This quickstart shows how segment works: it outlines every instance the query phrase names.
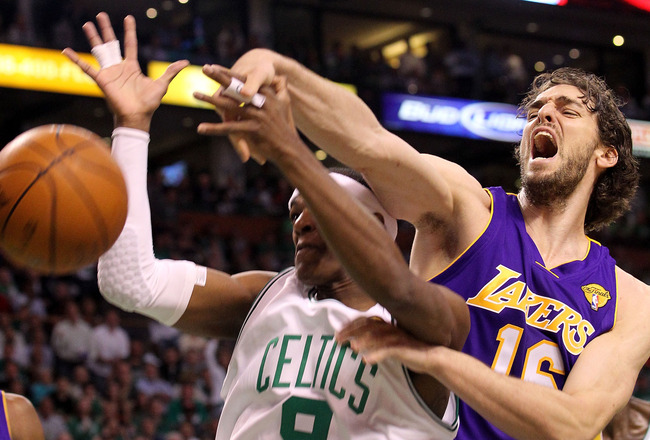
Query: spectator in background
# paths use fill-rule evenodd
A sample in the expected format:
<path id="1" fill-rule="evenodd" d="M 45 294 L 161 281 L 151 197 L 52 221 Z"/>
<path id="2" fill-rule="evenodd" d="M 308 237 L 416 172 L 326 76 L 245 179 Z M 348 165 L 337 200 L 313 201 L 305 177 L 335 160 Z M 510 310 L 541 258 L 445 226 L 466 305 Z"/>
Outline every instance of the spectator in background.
<path id="1" fill-rule="evenodd" d="M 81 318 L 78 305 L 72 300 L 68 300 L 64 306 L 65 314 L 64 318 L 55 324 L 52 332 L 51 343 L 55 358 L 56 367 L 55 370 L 59 375 L 71 376 L 74 369 L 78 366 L 84 364 L 91 350 L 92 330 L 91 326 Z"/>
<path id="2" fill-rule="evenodd" d="M 53 402 L 58 411 L 64 414 L 65 417 L 69 417 L 74 413 L 76 405 L 70 380 L 67 376 L 59 375 L 55 377 L 54 383 L 55 389 L 50 393 Z"/>
<path id="3" fill-rule="evenodd" d="M 452 35 L 452 46 L 450 50 L 444 57 L 444 63 L 449 75 L 451 95 L 463 98 L 470 98 L 476 95 L 476 79 L 479 72 L 480 64 L 480 55 L 469 42 L 458 34 Z"/>
<path id="4" fill-rule="evenodd" d="M 159 370 L 161 379 L 173 384 L 177 383 L 180 376 L 181 375 L 182 363 L 179 349 L 174 345 L 169 345 L 163 349 L 162 360 Z"/>
<path id="5" fill-rule="evenodd" d="M 427 72 L 427 67 L 425 61 L 421 58 L 417 56 L 414 52 L 409 39 L 406 39 L 407 49 L 399 58 L 399 66 L 397 70 L 397 74 L 401 81 L 406 92 L 413 94 L 418 93 L 422 93 L 422 87 L 425 76 Z"/>
<path id="6" fill-rule="evenodd" d="M 74 440 L 94 440 L 100 431 L 100 425 L 93 416 L 92 411 L 92 399 L 86 396 L 80 399 L 76 404 L 76 409 L 74 415 L 67 421 L 67 427 Z"/>
<path id="7" fill-rule="evenodd" d="M 166 403 L 173 398 L 175 393 L 171 383 L 163 379 L 160 375 L 160 361 L 156 356 L 151 353 L 147 353 L 144 357 L 145 365 L 144 372 L 144 376 L 137 380 L 135 384 L 135 388 L 137 392 L 145 395 L 150 398 L 156 396 L 161 397 Z"/>
<path id="8" fill-rule="evenodd" d="M 47 337 L 44 329 L 40 326 L 32 331 L 32 336 L 31 341 L 28 345 L 29 361 L 31 365 L 36 365 L 51 370 L 55 371 L 55 357 L 52 349 L 47 340 Z"/>
<path id="9" fill-rule="evenodd" d="M 45 436 L 45 440 L 57 440 L 59 436 L 69 432 L 64 417 L 57 412 L 51 397 L 47 396 L 40 401 L 37 407 Z"/>
<path id="10" fill-rule="evenodd" d="M 130 366 L 131 375 L 133 376 L 133 380 L 135 381 L 144 375 L 144 357 L 147 352 L 146 349 L 146 342 L 141 339 L 131 339 L 131 351 L 129 356 L 127 360 Z"/>
<path id="11" fill-rule="evenodd" d="M 99 388 L 103 388 L 107 379 L 111 373 L 113 364 L 119 360 L 128 358 L 130 351 L 130 338 L 125 329 L 120 326 L 120 318 L 116 309 L 111 308 L 106 312 L 105 319 L 105 323 L 97 326 L 93 329 L 90 348 L 87 365 L 91 373 L 91 378 Z"/>
<path id="12" fill-rule="evenodd" d="M 90 384 L 90 373 L 85 365 L 78 365 L 72 370 L 71 392 L 75 400 L 79 400 L 83 396 L 86 385 Z"/>
<path id="13" fill-rule="evenodd" d="M 195 382 L 192 380 L 184 380 L 180 386 L 180 395 L 170 401 L 164 419 L 164 425 L 170 430 L 175 429 L 183 423 L 188 421 L 196 430 L 204 425 L 208 418 L 208 412 L 205 404 L 195 397 Z"/>
<path id="14" fill-rule="evenodd" d="M 50 399 L 56 388 L 51 370 L 41 368 L 32 369 L 31 375 L 31 383 L 29 387 L 29 395 L 30 399 L 35 405 L 39 405 L 41 401 L 47 397 Z"/>
<path id="15" fill-rule="evenodd" d="M 14 311 L 27 304 L 28 300 L 27 296 L 20 292 L 14 278 L 12 270 L 6 266 L 2 266 L 0 269 L 0 295 L 6 298 L 9 303 L 11 310 Z"/>
<path id="16" fill-rule="evenodd" d="M 126 401 L 131 400 L 135 398 L 135 380 L 133 376 L 130 363 L 126 360 L 118 360 L 113 367 L 111 378 L 117 388 L 117 392 L 121 400 Z"/>
<path id="17" fill-rule="evenodd" d="M 15 328 L 15 324 L 12 320 L 9 314 L 4 313 L 0 315 L 0 360 L 11 360 L 16 363 L 22 368 L 27 368 L 29 365 L 29 350 L 23 333 Z"/>
<path id="18" fill-rule="evenodd" d="M 211 339 L 205 347 L 204 356 L 209 374 L 209 378 L 211 386 L 211 392 L 209 398 L 210 405 L 212 408 L 212 416 L 216 418 L 220 415 L 224 402 L 221 396 L 221 391 L 227 370 L 235 345 L 234 341 L 225 339 L 221 340 L 215 339 Z"/>
<path id="19" fill-rule="evenodd" d="M 26 393 L 24 388 L 27 382 L 27 379 L 24 371 L 17 363 L 10 359 L 5 359 L 0 362 L 0 389 L 6 390 L 13 393 L 25 395 Z"/>

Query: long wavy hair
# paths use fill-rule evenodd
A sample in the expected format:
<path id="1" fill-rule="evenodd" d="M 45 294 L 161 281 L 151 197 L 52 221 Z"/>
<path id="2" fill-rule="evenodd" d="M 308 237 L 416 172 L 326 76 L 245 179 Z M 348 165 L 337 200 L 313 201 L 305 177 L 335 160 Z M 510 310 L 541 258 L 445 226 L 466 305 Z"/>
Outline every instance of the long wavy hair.
<path id="1" fill-rule="evenodd" d="M 618 160 L 615 166 L 607 169 L 599 176 L 593 190 L 588 204 L 584 227 L 586 232 L 598 231 L 613 222 L 627 211 L 638 187 L 639 177 L 638 162 L 632 153 L 632 140 L 630 128 L 620 108 L 622 104 L 617 96 L 607 85 L 604 80 L 595 75 L 576 68 L 561 68 L 554 71 L 538 75 L 534 80 L 529 90 L 519 106 L 520 113 L 526 114 L 529 106 L 539 94 L 556 85 L 569 85 L 577 87 L 583 94 L 581 98 L 589 111 L 596 113 L 599 138 L 603 144 L 617 148 Z M 516 156 L 519 156 L 517 147 Z"/>

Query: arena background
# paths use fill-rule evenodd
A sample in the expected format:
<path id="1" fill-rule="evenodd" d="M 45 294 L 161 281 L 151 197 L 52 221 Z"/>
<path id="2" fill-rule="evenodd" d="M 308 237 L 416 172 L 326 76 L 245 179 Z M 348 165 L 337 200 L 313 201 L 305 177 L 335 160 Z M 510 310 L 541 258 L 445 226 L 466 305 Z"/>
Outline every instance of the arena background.
<path id="1" fill-rule="evenodd" d="M 367 0 L 190 0 L 183 2 L 168 0 L 0 0 L 0 146 L 25 130 L 41 124 L 68 123 L 82 126 L 109 137 L 113 121 L 102 98 L 84 85 L 70 85 L 71 73 L 61 59 L 60 50 L 69 46 L 80 52 L 90 52 L 80 26 L 101 10 L 109 12 L 120 38 L 123 15 L 134 14 L 138 25 L 141 65 L 152 77 L 168 62 L 187 57 L 195 67 L 211 62 L 228 66 L 249 47 L 269 47 L 293 57 L 319 73 L 356 91 L 384 121 L 387 95 L 428 100 L 432 117 L 436 102 L 440 110 L 467 102 L 516 104 L 536 73 L 562 66 L 581 67 L 603 76 L 627 103 L 622 109 L 635 123 L 635 149 L 641 164 L 642 184 L 630 214 L 594 237 L 610 247 L 621 268 L 650 283 L 650 244 L 648 158 L 650 136 L 650 1 L 569 0 L 532 2 L 521 0 Z M 38 276 L 0 261 L 0 388 L 27 395 L 41 412 L 48 440 L 109 438 L 213 438 L 221 403 L 217 395 L 230 344 L 222 343 L 216 362 L 217 343 L 165 330 L 142 317 L 119 312 L 120 326 L 129 337 L 129 354 L 106 376 L 79 360 L 90 372 L 88 384 L 67 369 L 55 347 L 54 328 L 66 318 L 64 303 L 77 303 L 91 330 L 103 326 L 109 307 L 97 293 L 94 265 L 65 278 Z M 150 152 L 150 190 L 157 257 L 187 258 L 231 273 L 254 268 L 276 270 L 291 264 L 292 250 L 285 206 L 291 190 L 272 165 L 241 164 L 225 140 L 198 136 L 194 130 L 200 121 L 218 120 L 213 112 L 182 96 L 182 92 L 213 87 L 194 76 L 178 87 L 181 95 L 161 107 L 154 119 Z M 431 132 L 431 125 L 394 125 L 395 131 L 420 151 L 436 154 L 462 164 L 486 186 L 501 185 L 516 192 L 518 169 L 512 155 L 514 140 L 495 140 L 460 127 L 453 135 Z M 635 394 L 650 400 L 649 370 L 642 371 Z M 400 224 L 399 241 L 406 258 L 413 230 L 408 224 Z M 146 368 L 155 367 L 162 385 L 156 392 L 145 386 Z M 313 149 L 330 166 L 336 161 Z M 91 404 L 88 415 L 78 408 Z"/>

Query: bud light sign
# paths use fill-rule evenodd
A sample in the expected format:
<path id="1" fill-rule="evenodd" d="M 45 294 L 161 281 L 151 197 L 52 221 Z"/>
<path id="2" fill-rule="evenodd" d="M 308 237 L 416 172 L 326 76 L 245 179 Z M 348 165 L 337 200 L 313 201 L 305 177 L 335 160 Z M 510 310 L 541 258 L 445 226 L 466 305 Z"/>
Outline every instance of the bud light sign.
<path id="1" fill-rule="evenodd" d="M 388 128 L 398 130 L 407 130 L 478 139 L 485 139 L 506 142 L 519 142 L 526 120 L 517 116 L 517 109 L 514 105 L 447 98 L 435 98 L 401 94 L 385 93 L 383 97 L 383 124 Z"/>

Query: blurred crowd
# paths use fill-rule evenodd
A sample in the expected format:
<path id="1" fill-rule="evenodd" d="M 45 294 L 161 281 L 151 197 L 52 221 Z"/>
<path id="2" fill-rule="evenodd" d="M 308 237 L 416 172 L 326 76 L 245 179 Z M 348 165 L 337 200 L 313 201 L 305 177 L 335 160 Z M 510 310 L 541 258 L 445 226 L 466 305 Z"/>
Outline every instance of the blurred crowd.
<path id="1" fill-rule="evenodd" d="M 387 90 L 418 94 L 448 96 L 517 104 L 536 73 L 529 63 L 506 42 L 479 45 L 464 26 L 439 28 L 439 38 L 429 42 L 416 55 L 407 38 L 405 51 L 396 60 L 388 59 L 379 48 L 364 49 L 354 46 L 347 47 L 336 39 L 321 49 L 314 47 L 308 39 L 293 38 L 283 39 L 280 34 L 272 43 L 253 27 L 244 29 L 244 24 L 235 22 L 223 13 L 214 13 L 206 16 L 188 6 L 185 12 L 174 15 L 174 11 L 168 11 L 167 18 L 157 16 L 154 26 L 142 26 L 139 35 L 139 57 L 144 66 L 150 60 L 171 61 L 186 59 L 196 65 L 214 63 L 230 67 L 240 55 L 251 48 L 268 46 L 299 61 L 311 69 L 335 81 L 353 84 L 358 88 L 360 96 L 373 108 L 377 108 L 380 93 Z M 82 51 L 89 46 L 80 27 L 87 21 L 93 21 L 97 11 L 84 2 L 72 0 L 12 0 L 0 2 L 0 43 L 4 43 L 60 49 L 70 46 Z M 628 116 L 637 119 L 650 119 L 650 92 L 636 96 L 629 91 L 644 89 L 636 85 L 612 84 L 627 104 L 624 109 Z M 229 4 L 235 18 L 246 11 L 245 6 Z M 114 27 L 120 30 L 120 22 L 116 16 Z"/>
<path id="2" fill-rule="evenodd" d="M 93 265 L 67 277 L 46 277 L 13 267 L 0 259 L 0 390 L 26 395 L 38 409 L 48 440 L 174 440 L 213 439 L 223 402 L 219 394 L 234 342 L 210 340 L 177 332 L 138 315 L 121 312 L 102 299 L 97 288 L 96 269 Z M 169 184 L 161 169 L 151 171 L 149 181 L 156 257 L 186 259 L 230 273 L 254 269 L 277 271 L 293 264 L 292 229 L 286 217 L 286 205 L 292 190 L 283 177 L 262 167 L 243 180 L 227 179 L 219 181 L 207 170 L 188 170 L 179 181 Z M 428 45 L 425 57 L 417 56 L 409 49 L 400 57 L 398 65 L 389 65 L 379 50 L 365 51 L 335 42 L 319 56 L 314 49 L 285 43 L 276 48 L 331 79 L 356 85 L 362 98 L 372 106 L 378 99 L 377 91 L 388 90 L 516 103 L 533 76 L 519 55 L 505 45 L 477 50 L 451 31 L 446 45 Z M 164 29 L 141 36 L 141 60 L 170 61 L 187 57 L 193 64 L 214 63 L 229 65 L 243 52 L 260 44 L 233 24 L 213 30 L 209 39 L 200 20 L 191 20 L 192 26 L 185 29 Z M 80 2 L 61 2 L 57 10 L 39 9 L 36 15 L 25 14 L 22 4 L 36 2 L 0 2 L 0 43 L 58 48 L 87 46 L 80 24 L 92 18 Z M 649 207 L 642 187 L 629 214 L 597 237 L 612 248 L 621 265 L 646 282 L 650 282 L 650 238 Z M 217 219 L 247 217 L 274 224 L 260 239 L 221 230 Z M 640 119 L 650 119 L 650 99 L 631 96 L 627 115 Z M 650 400 L 650 365 L 641 374 L 635 394 Z M 214 221 L 192 222 L 202 215 L 209 215 Z M 47 16 L 46 27 L 38 19 Z"/>

